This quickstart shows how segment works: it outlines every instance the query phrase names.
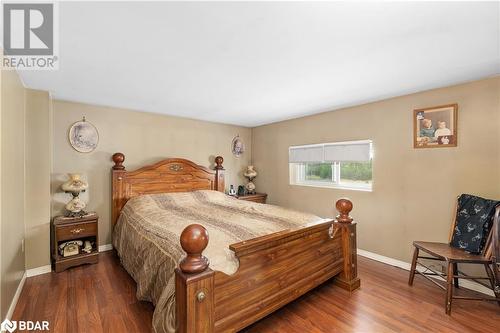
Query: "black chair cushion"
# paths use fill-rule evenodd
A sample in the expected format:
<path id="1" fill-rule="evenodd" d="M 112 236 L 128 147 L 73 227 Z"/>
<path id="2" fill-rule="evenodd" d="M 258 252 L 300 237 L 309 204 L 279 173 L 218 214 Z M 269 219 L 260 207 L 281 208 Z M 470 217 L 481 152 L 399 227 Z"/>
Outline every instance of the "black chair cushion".
<path id="1" fill-rule="evenodd" d="M 495 212 L 495 208 L 500 202 L 466 194 L 462 194 L 458 199 L 458 205 L 456 221 L 456 225 L 453 234 L 452 240 L 450 245 L 454 247 L 462 249 L 468 252 L 477 254 L 482 252 L 492 225 L 492 218 Z"/>

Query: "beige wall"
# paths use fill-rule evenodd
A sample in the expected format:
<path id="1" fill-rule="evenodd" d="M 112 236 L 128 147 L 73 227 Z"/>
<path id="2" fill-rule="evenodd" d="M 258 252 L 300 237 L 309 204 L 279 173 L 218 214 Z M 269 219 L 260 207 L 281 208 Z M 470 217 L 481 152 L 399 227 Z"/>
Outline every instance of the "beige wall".
<path id="1" fill-rule="evenodd" d="M 100 217 L 99 226 L 99 243 L 102 245 L 111 243 L 110 224 L 110 204 L 111 188 L 110 183 L 111 155 L 116 152 L 123 152 L 126 157 L 124 165 L 130 170 L 169 157 L 182 157 L 211 168 L 215 156 L 220 155 L 224 157 L 224 165 L 226 169 L 226 187 L 230 184 L 241 184 L 245 181 L 241 174 L 245 166 L 249 164 L 251 153 L 251 129 L 247 128 L 134 111 L 59 101 L 53 101 L 53 133 L 54 137 L 52 187 L 54 193 L 53 214 L 58 214 L 64 212 L 64 205 L 70 198 L 68 194 L 60 193 L 60 185 L 67 179 L 66 172 L 82 172 L 89 182 L 89 191 L 82 196 L 88 203 L 88 209 L 97 211 Z M 89 154 L 78 153 L 68 143 L 68 130 L 72 123 L 81 120 L 83 116 L 98 128 L 100 139 L 97 149 Z M 246 145 L 247 151 L 241 158 L 235 158 L 230 151 L 232 138 L 239 134 Z"/>
<path id="2" fill-rule="evenodd" d="M 25 213 L 26 231 L 26 246 L 25 253 L 27 269 L 34 268 L 50 264 L 50 253 L 49 244 L 50 240 L 51 200 L 50 182 L 52 155 L 52 120 L 49 94 L 44 91 L 26 89 L 26 185 L 26 209 Z"/>
<path id="3" fill-rule="evenodd" d="M 358 222 L 358 248 L 405 261 L 410 261 L 411 245 L 412 240 L 446 241 L 448 236 L 454 202 L 457 195 L 466 192 L 500 200 L 500 107 L 499 103 L 500 87 L 500 77 L 414 94 L 373 103 L 253 128 L 253 163 L 260 175 L 256 178 L 257 190 L 269 193 L 269 202 L 314 213 L 324 217 L 333 216 L 335 200 L 345 196 L 351 198 L 354 204 L 353 216 Z M 318 188 L 289 185 L 288 146 L 295 145 L 352 140 L 372 139 L 374 145 L 373 180 L 373 192 Z M 458 102 L 459 108 L 458 119 L 459 143 L 457 148 L 429 149 L 412 149 L 412 109 L 440 105 Z"/>
<path id="4" fill-rule="evenodd" d="M 226 185 L 245 183 L 241 170 L 252 160 L 260 174 L 256 180 L 258 190 L 269 193 L 269 201 L 273 203 L 326 216 L 334 215 L 333 203 L 339 197 L 348 195 L 355 203 L 353 215 L 359 223 L 359 248 L 406 261 L 409 261 L 411 240 L 422 239 L 441 241 L 447 238 L 454 198 L 458 193 L 467 192 L 500 199 L 500 137 L 496 128 L 500 123 L 500 77 L 396 98 L 374 103 L 259 127 L 252 129 L 147 113 L 61 101 L 52 101 L 52 107 L 46 92 L 26 90 L 26 201 L 31 209 L 26 209 L 26 268 L 33 268 L 49 264 L 49 233 L 48 216 L 62 213 L 69 196 L 60 192 L 60 184 L 66 180 L 66 172 L 82 172 L 89 182 L 91 188 L 83 196 L 90 210 L 96 210 L 100 216 L 100 244 L 110 244 L 110 156 L 117 151 L 125 153 L 127 170 L 171 156 L 185 157 L 205 166 L 211 166 L 215 155 L 220 154 L 225 157 L 227 173 Z M 375 152 L 373 192 L 364 192 L 294 186 L 288 185 L 288 146 L 293 145 L 350 140 L 373 139 Z M 412 148 L 412 109 L 444 104 L 455 102 L 459 104 L 459 148 L 416 150 Z M 72 149 L 67 139 L 68 129 L 73 122 L 80 120 L 84 116 L 97 126 L 101 137 L 97 150 L 89 154 L 81 154 Z M 247 151 L 242 158 L 234 158 L 230 151 L 230 140 L 238 133 L 246 143 Z M 52 211 L 47 209 L 47 173 L 51 173 Z M 9 244 L 18 242 L 10 237 L 7 243 L 1 242 L 2 251 Z M 7 74 L 10 78 L 8 86 L 14 89 L 14 76 Z M 13 136 L 12 127 L 2 121 L 2 129 L 7 126 Z M 20 102 L 20 82 L 15 95 Z M 9 104 L 15 103 L 16 98 L 9 98 Z M 14 141 L 10 137 L 2 143 Z M 7 164 L 2 158 L 2 167 Z"/>
<path id="5" fill-rule="evenodd" d="M 24 213 L 25 209 L 24 186 L 25 178 L 24 174 L 25 142 L 25 90 L 16 72 L 12 71 L 2 71 L 1 100 L 1 249 L 0 288 L 1 292 L 0 315 L 1 321 L 5 316 L 25 269 L 25 257 L 21 246 L 25 231 Z"/>

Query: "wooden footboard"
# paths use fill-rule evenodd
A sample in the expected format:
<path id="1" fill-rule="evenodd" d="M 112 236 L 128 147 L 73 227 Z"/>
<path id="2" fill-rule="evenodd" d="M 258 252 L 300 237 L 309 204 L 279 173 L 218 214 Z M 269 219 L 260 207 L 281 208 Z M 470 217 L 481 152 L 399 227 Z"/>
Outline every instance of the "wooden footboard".
<path id="1" fill-rule="evenodd" d="M 235 274 L 230 275 L 210 270 L 208 261 L 202 254 L 208 243 L 208 232 L 200 225 L 189 225 L 181 235 L 181 245 L 187 254 L 176 271 L 176 310 L 179 333 L 221 332 L 235 332 L 255 322 L 329 279 L 335 277 L 335 283 L 345 289 L 352 291 L 361 285 L 357 274 L 356 245 L 356 225 L 348 214 L 352 209 L 352 203 L 347 199 L 340 199 L 335 205 L 340 214 L 333 220 L 326 220 L 293 230 L 284 231 L 234 244 L 230 246 L 239 260 L 239 269 Z"/>

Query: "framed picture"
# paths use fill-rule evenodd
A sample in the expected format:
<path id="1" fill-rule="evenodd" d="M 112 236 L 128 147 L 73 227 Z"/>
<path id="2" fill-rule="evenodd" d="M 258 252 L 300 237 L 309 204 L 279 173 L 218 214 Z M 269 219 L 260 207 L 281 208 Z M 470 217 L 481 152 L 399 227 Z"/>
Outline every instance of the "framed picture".
<path id="1" fill-rule="evenodd" d="M 413 133 L 414 148 L 434 148 L 457 147 L 457 122 L 458 104 L 450 104 L 441 106 L 418 109 L 414 110 L 414 135 Z"/>
<path id="2" fill-rule="evenodd" d="M 238 134 L 237 136 L 233 138 L 231 145 L 231 150 L 233 154 L 235 157 L 239 157 L 243 154 L 245 150 L 245 146 Z"/>
<path id="3" fill-rule="evenodd" d="M 91 152 L 96 149 L 99 139 L 99 135 L 97 130 L 95 126 L 89 122 L 84 117 L 82 121 L 78 121 L 71 126 L 68 133 L 69 137 L 69 141 L 72 147 L 77 151 L 83 153 L 87 153 Z"/>

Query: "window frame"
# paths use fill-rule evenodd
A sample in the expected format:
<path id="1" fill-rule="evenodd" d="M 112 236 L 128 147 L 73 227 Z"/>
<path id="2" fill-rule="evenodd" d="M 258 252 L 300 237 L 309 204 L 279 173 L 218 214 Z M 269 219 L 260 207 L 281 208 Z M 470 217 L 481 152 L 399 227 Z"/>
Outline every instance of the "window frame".
<path id="1" fill-rule="evenodd" d="M 355 141 L 336 142 L 296 146 L 289 146 L 289 155 L 292 148 L 313 147 L 324 145 L 336 145 L 334 144 L 342 145 L 366 143 L 370 143 L 370 160 L 372 163 L 372 178 L 370 184 L 361 184 L 358 186 L 352 184 L 342 184 L 340 171 L 342 162 L 338 161 L 330 162 L 305 162 L 297 163 L 289 162 L 289 185 L 296 186 L 302 186 L 322 188 L 327 188 L 351 190 L 369 192 L 373 192 L 373 140 L 357 140 Z M 306 180 L 306 172 L 307 164 L 320 164 L 331 163 L 332 169 L 332 181 L 314 180 Z"/>

